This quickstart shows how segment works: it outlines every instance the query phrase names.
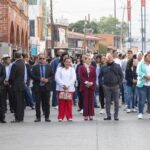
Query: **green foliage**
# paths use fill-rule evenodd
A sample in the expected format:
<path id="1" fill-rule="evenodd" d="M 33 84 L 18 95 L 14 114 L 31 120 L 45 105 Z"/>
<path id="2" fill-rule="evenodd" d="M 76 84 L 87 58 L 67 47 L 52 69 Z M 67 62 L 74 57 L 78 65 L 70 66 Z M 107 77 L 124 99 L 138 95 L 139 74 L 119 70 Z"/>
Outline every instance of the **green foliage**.
<path id="1" fill-rule="evenodd" d="M 121 35 L 121 27 L 122 29 L 122 33 L 125 37 L 127 35 L 128 27 L 126 22 L 121 23 L 118 19 L 113 18 L 112 16 L 107 16 L 109 17 L 103 17 L 99 19 L 101 20 L 97 21 L 94 20 L 90 22 L 86 22 L 85 24 L 85 20 L 81 20 L 75 23 L 70 24 L 69 26 L 69 30 L 72 31 L 83 33 L 84 32 L 84 28 L 90 28 L 92 29 L 94 34 L 100 33 L 103 34 L 108 34 Z"/>
<path id="2" fill-rule="evenodd" d="M 86 22 L 84 21 L 86 20 L 81 20 L 75 23 L 70 24 L 69 26 L 69 30 L 72 31 L 82 33 L 84 32 L 84 28 L 92 29 L 94 34 L 95 34 L 99 33 L 98 24 L 96 21 Z"/>
<path id="3" fill-rule="evenodd" d="M 99 53 L 102 54 L 106 54 L 107 52 L 107 47 L 105 45 L 101 44 L 99 46 Z"/>

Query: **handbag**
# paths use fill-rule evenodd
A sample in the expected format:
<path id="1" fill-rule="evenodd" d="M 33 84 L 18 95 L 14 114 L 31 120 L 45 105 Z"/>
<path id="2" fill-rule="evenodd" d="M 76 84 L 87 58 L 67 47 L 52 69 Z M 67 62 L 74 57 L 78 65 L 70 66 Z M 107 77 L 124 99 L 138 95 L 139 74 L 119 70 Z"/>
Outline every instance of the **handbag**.
<path id="1" fill-rule="evenodd" d="M 68 92 L 64 91 L 62 92 L 60 92 L 59 95 L 59 99 L 66 100 L 71 100 L 72 98 L 72 94 Z"/>

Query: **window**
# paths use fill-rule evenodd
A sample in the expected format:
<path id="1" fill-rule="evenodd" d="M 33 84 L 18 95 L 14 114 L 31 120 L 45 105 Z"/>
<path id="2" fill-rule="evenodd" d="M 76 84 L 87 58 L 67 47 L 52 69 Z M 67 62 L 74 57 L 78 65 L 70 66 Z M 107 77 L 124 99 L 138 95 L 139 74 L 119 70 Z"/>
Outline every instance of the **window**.
<path id="1" fill-rule="evenodd" d="M 35 21 L 34 20 L 30 20 L 30 36 L 35 36 Z"/>
<path id="2" fill-rule="evenodd" d="M 29 5 L 37 5 L 37 0 L 29 0 Z"/>

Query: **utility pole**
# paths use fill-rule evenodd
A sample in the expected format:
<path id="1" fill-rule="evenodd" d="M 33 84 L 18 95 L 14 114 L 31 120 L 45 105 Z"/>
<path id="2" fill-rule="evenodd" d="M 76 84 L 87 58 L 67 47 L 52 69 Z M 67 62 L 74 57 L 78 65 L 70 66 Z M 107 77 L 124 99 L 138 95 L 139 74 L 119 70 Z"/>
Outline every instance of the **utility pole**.
<path id="1" fill-rule="evenodd" d="M 126 9 L 124 5 L 123 9 L 122 22 L 121 26 L 121 30 L 120 43 L 120 48 L 122 52 L 123 49 L 123 26 L 125 13 L 125 9 Z"/>
<path id="2" fill-rule="evenodd" d="M 132 48 L 132 32 L 131 34 L 132 30 L 131 28 L 132 26 L 131 21 L 132 17 L 131 12 L 131 0 L 127 0 L 127 9 L 128 23 L 128 45 L 129 43 L 128 48 Z"/>
<path id="3" fill-rule="evenodd" d="M 51 29 L 51 57 L 54 57 L 54 39 L 55 41 L 54 36 L 54 27 L 53 14 L 53 0 L 50 0 L 50 19 L 51 27 L 50 25 Z"/>
<path id="4" fill-rule="evenodd" d="M 114 0 L 114 18 L 116 19 L 117 18 L 116 13 L 116 0 Z"/>
<path id="5" fill-rule="evenodd" d="M 117 18 L 117 16 L 116 16 L 116 0 L 114 0 L 114 18 L 115 18 L 115 22 Z M 115 32 L 114 32 L 114 47 L 117 47 L 118 39 L 117 40 L 115 40 Z M 116 31 L 117 26 L 116 23 L 115 23 L 115 31 Z M 117 41 L 117 42 L 116 42 Z"/>
<path id="6" fill-rule="evenodd" d="M 146 0 L 141 0 L 141 39 L 142 51 L 145 52 L 146 50 Z"/>

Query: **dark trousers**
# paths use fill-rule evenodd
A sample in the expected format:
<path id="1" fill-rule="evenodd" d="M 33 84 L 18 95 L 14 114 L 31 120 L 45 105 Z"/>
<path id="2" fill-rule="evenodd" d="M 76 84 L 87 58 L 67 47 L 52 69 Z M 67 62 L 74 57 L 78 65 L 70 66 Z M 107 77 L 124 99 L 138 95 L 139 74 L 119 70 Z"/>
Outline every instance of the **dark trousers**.
<path id="1" fill-rule="evenodd" d="M 13 112 L 14 111 L 14 107 L 13 94 L 12 88 L 8 85 L 6 85 L 4 89 L 4 93 L 5 103 L 5 110 L 7 110 L 7 97 L 9 101 L 9 103 L 10 111 Z"/>
<path id="2" fill-rule="evenodd" d="M 78 97 L 79 99 L 78 103 L 80 111 L 82 108 L 83 110 L 83 96 L 82 92 L 79 91 L 79 87 L 77 90 L 78 90 Z"/>
<path id="3" fill-rule="evenodd" d="M 3 121 L 5 118 L 5 104 L 4 91 L 2 90 L 0 90 L 0 121 Z"/>
<path id="4" fill-rule="evenodd" d="M 24 110 L 25 106 L 24 97 L 24 91 L 14 91 L 14 109 L 15 119 L 18 121 L 23 121 L 24 119 Z"/>
<path id="5" fill-rule="evenodd" d="M 39 87 L 41 88 L 37 91 L 35 91 L 35 95 L 36 107 L 36 116 L 39 120 L 41 117 L 41 103 L 43 103 L 43 107 L 45 108 L 43 108 L 45 112 L 45 119 L 49 119 L 50 111 L 50 91 L 47 91 L 45 87 Z"/>
<path id="6" fill-rule="evenodd" d="M 114 101 L 114 118 L 118 118 L 119 108 L 119 99 L 120 89 L 119 85 L 115 85 L 117 86 L 111 86 L 113 87 L 108 86 L 104 86 L 104 92 L 106 100 L 106 111 L 107 117 L 111 117 L 111 102 Z"/>
<path id="7" fill-rule="evenodd" d="M 99 101 L 101 105 L 101 108 L 104 109 L 104 104 L 105 106 L 104 99 L 104 91 L 103 86 L 99 86 Z"/>
<path id="8" fill-rule="evenodd" d="M 56 82 L 53 82 L 52 87 L 53 91 L 52 100 L 52 105 L 53 107 L 58 106 L 58 102 L 56 88 Z"/>
<path id="9" fill-rule="evenodd" d="M 84 101 L 83 102 L 83 116 L 86 116 L 84 117 L 89 116 L 94 116 L 94 93 L 96 93 L 88 88 L 86 88 L 83 92 Z"/>

